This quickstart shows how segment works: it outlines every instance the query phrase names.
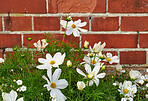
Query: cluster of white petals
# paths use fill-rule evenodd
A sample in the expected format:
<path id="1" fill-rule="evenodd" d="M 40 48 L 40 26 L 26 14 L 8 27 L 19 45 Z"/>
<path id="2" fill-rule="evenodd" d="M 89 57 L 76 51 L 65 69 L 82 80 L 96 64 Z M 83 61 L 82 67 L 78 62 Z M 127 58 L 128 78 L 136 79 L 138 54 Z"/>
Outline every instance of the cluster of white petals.
<path id="1" fill-rule="evenodd" d="M 32 44 L 37 48 L 37 51 L 42 51 L 43 53 L 43 51 L 48 44 L 45 39 L 40 40 L 42 41 L 38 40 L 37 43 Z"/>

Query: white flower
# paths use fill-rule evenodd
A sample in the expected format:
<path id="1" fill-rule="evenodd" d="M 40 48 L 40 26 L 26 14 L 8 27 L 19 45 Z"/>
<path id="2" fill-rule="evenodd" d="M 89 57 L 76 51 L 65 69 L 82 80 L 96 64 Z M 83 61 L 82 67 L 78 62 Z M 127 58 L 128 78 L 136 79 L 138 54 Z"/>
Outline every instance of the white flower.
<path id="1" fill-rule="evenodd" d="M 87 42 L 86 40 L 84 43 L 84 48 L 87 49 L 89 44 L 88 40 Z"/>
<path id="2" fill-rule="evenodd" d="M 146 87 L 148 87 L 148 83 L 147 82 Z"/>
<path id="3" fill-rule="evenodd" d="M 129 73 L 131 79 L 135 79 L 133 80 L 137 79 L 141 77 L 141 73 L 139 71 L 135 70 L 131 70 Z"/>
<path id="4" fill-rule="evenodd" d="M 105 61 L 111 64 L 114 63 L 119 63 L 119 59 L 118 56 L 112 56 L 112 54 L 111 53 L 107 53 L 105 59 L 102 61 Z"/>
<path id="5" fill-rule="evenodd" d="M 59 69 L 59 65 L 60 65 L 64 62 L 65 54 L 64 52 L 63 56 L 60 52 L 58 52 L 52 57 L 48 52 L 46 55 L 46 59 L 43 58 L 39 58 L 38 61 L 43 64 L 36 67 L 36 68 L 41 69 L 48 69 L 54 67 L 58 67 Z"/>
<path id="6" fill-rule="evenodd" d="M 18 80 L 16 81 L 17 85 L 22 85 L 23 81 L 22 80 Z"/>
<path id="7" fill-rule="evenodd" d="M 36 47 L 37 47 L 37 51 L 42 51 L 42 53 L 44 49 L 48 44 L 45 39 L 40 40 L 42 41 L 39 40 L 38 39 L 37 43 L 32 44 Z M 42 45 L 41 43 L 42 42 Z"/>
<path id="8" fill-rule="evenodd" d="M 67 67 L 72 67 L 72 63 L 69 59 L 67 62 Z"/>
<path id="9" fill-rule="evenodd" d="M 148 69 L 146 69 L 147 74 L 148 73 Z"/>
<path id="10" fill-rule="evenodd" d="M 104 78 L 106 74 L 107 73 L 102 73 L 98 74 L 98 73 L 100 69 L 100 65 L 96 65 L 93 69 L 94 70 L 91 70 L 91 66 L 88 64 L 83 65 L 85 66 L 85 71 L 86 69 L 87 74 L 86 74 L 78 68 L 76 68 L 76 71 L 83 76 L 88 79 L 90 79 L 88 83 L 89 86 L 92 86 L 93 84 L 94 81 L 97 87 L 99 84 L 99 78 Z"/>
<path id="11" fill-rule="evenodd" d="M 15 91 L 17 91 L 21 92 L 21 88 L 19 88 Z"/>
<path id="12" fill-rule="evenodd" d="M 78 81 L 77 84 L 77 86 L 79 90 L 83 90 L 86 86 L 84 82 L 82 81 Z"/>
<path id="13" fill-rule="evenodd" d="M 119 85 L 119 89 L 117 90 L 121 93 L 119 94 L 123 94 L 125 98 L 131 98 L 129 97 L 133 98 L 135 93 L 137 92 L 137 86 L 136 85 L 132 85 L 132 82 L 130 81 L 124 81 L 123 85 L 121 82 Z"/>
<path id="14" fill-rule="evenodd" d="M 116 69 L 119 73 L 122 69 L 122 66 L 118 64 L 117 66 L 116 64 Z"/>
<path id="15" fill-rule="evenodd" d="M 145 75 L 144 79 L 147 83 L 148 81 L 148 75 Z"/>
<path id="16" fill-rule="evenodd" d="M 16 100 L 17 96 L 18 96 L 16 91 L 12 90 L 11 89 L 10 94 L 6 93 L 3 92 L 2 95 L 4 101 L 25 101 L 23 99 L 23 97 L 22 97 L 17 100 Z"/>
<path id="17" fill-rule="evenodd" d="M 27 87 L 26 86 L 22 86 L 20 89 L 22 90 L 20 91 L 24 91 L 23 92 L 27 90 Z"/>
<path id="18" fill-rule="evenodd" d="M 49 69 L 47 70 L 47 74 L 49 78 L 49 81 L 45 76 L 41 76 L 44 77 L 42 78 L 46 80 L 48 84 L 45 84 L 44 87 L 47 87 L 47 90 L 50 91 L 50 96 L 54 98 L 58 101 L 65 101 L 66 99 L 66 98 L 59 89 L 63 89 L 67 87 L 68 86 L 68 82 L 64 79 L 62 79 L 58 80 L 61 74 L 61 69 L 56 69 L 53 74 L 52 76 L 52 71 L 53 70 Z"/>
<path id="19" fill-rule="evenodd" d="M 148 94 L 146 94 L 145 97 L 148 98 Z"/>
<path id="20" fill-rule="evenodd" d="M 117 86 L 117 83 L 113 83 L 114 86 Z"/>
<path id="21" fill-rule="evenodd" d="M 101 46 L 101 42 L 97 42 L 99 43 L 95 43 L 92 50 L 91 45 L 89 48 L 91 52 L 93 52 L 98 53 L 102 51 L 106 44 L 105 41 Z"/>
<path id="22" fill-rule="evenodd" d="M 4 59 L 2 58 L 0 58 L 0 63 L 3 63 L 4 61 Z"/>
<path id="23" fill-rule="evenodd" d="M 144 84 L 144 80 L 139 80 L 139 82 L 142 86 Z"/>
<path id="24" fill-rule="evenodd" d="M 79 29 L 81 32 L 87 32 L 87 30 L 79 28 L 82 27 L 84 27 L 87 23 L 88 22 L 83 22 L 82 24 L 80 19 L 78 20 L 73 22 L 73 21 L 68 22 L 67 27 L 66 33 L 67 35 L 71 35 L 73 32 L 73 34 L 75 37 L 79 37 L 80 35 Z M 67 21 L 61 20 L 60 23 L 62 26 L 62 27 L 66 28 L 66 25 Z"/>

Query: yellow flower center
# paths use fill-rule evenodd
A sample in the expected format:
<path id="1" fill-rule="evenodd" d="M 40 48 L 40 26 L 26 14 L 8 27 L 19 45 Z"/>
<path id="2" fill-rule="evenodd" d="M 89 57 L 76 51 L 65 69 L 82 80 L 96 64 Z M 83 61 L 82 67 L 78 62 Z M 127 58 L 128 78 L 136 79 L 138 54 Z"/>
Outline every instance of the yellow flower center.
<path id="1" fill-rule="evenodd" d="M 96 64 L 96 61 L 94 60 L 91 61 L 92 64 Z"/>
<path id="2" fill-rule="evenodd" d="M 128 93 L 128 89 L 125 88 L 123 91 L 126 95 Z"/>
<path id="3" fill-rule="evenodd" d="M 91 79 L 94 77 L 94 73 L 92 72 L 88 74 L 88 78 Z"/>
<path id="4" fill-rule="evenodd" d="M 76 28 L 76 25 L 74 24 L 71 25 L 72 28 Z"/>
<path id="5" fill-rule="evenodd" d="M 55 64 L 55 61 L 53 60 L 51 61 L 50 62 L 51 65 Z"/>
<path id="6" fill-rule="evenodd" d="M 106 61 L 111 61 L 111 58 L 106 58 Z"/>
<path id="7" fill-rule="evenodd" d="M 145 80 L 148 81 L 148 79 Z"/>
<path id="8" fill-rule="evenodd" d="M 54 82 L 52 82 L 51 85 L 52 88 L 56 88 L 56 83 Z"/>

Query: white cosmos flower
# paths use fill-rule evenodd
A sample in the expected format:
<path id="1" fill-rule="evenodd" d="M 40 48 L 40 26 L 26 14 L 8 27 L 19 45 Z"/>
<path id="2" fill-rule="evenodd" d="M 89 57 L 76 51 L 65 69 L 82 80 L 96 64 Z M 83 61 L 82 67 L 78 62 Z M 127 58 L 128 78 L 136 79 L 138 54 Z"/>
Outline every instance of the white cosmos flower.
<path id="1" fill-rule="evenodd" d="M 36 67 L 36 68 L 41 69 L 48 69 L 54 67 L 58 67 L 59 69 L 59 64 L 60 66 L 63 62 L 65 57 L 65 52 L 63 55 L 59 52 L 58 52 L 52 57 L 48 52 L 46 55 L 46 59 L 42 58 L 39 58 L 38 61 L 43 64 Z"/>
<path id="2" fill-rule="evenodd" d="M 101 61 L 96 55 L 95 59 L 94 57 L 90 58 L 89 56 L 84 56 L 83 61 L 88 64 L 96 65 L 102 63 L 99 61 Z"/>
<path id="3" fill-rule="evenodd" d="M 79 90 L 83 90 L 86 86 L 84 82 L 82 81 L 78 81 L 77 83 L 77 87 Z"/>
<path id="4" fill-rule="evenodd" d="M 44 49 L 48 44 L 45 39 L 43 39 L 40 41 L 41 40 L 36 41 L 38 42 L 33 44 L 37 49 L 37 51 L 42 51 L 42 53 Z M 41 43 L 42 42 L 42 45 Z"/>
<path id="5" fill-rule="evenodd" d="M 23 81 L 22 80 L 18 80 L 16 81 L 17 85 L 22 85 Z"/>
<path id="6" fill-rule="evenodd" d="M 82 27 L 84 27 L 87 23 L 88 22 L 83 22 L 82 24 L 80 19 L 78 20 L 73 22 L 73 21 L 68 22 L 67 27 L 66 33 L 67 35 L 71 35 L 73 32 L 73 34 L 75 37 L 79 37 L 80 36 L 80 32 L 79 31 L 83 32 L 87 32 L 87 30 L 79 28 Z M 62 27 L 66 28 L 66 25 L 67 21 L 63 20 L 61 20 L 60 23 L 62 26 Z"/>
<path id="7" fill-rule="evenodd" d="M 131 70 L 129 73 L 131 79 L 135 79 L 133 80 L 140 78 L 142 74 L 138 71 L 136 70 Z"/>
<path id="8" fill-rule="evenodd" d="M 47 84 L 44 85 L 44 87 L 47 87 L 47 90 L 50 91 L 50 95 L 51 97 L 56 99 L 58 101 L 65 101 L 66 99 L 66 98 L 59 89 L 63 89 L 67 87 L 68 86 L 68 82 L 64 79 L 62 79 L 58 80 L 60 76 L 61 72 L 61 69 L 56 69 L 53 74 L 52 76 L 52 72 L 50 68 L 49 70 L 48 68 L 47 73 L 49 80 L 44 76 L 41 77 L 47 81 Z"/>
<path id="9" fill-rule="evenodd" d="M 27 87 L 26 86 L 22 86 L 20 89 L 22 90 L 20 91 L 24 91 L 23 92 L 27 90 Z"/>
<path id="10" fill-rule="evenodd" d="M 3 91 L 2 96 L 4 101 L 25 101 L 23 99 L 23 97 L 22 97 L 17 100 L 16 100 L 18 95 L 17 96 L 17 92 L 13 90 L 11 90 L 10 93 L 11 94 L 5 93 Z"/>
<path id="11" fill-rule="evenodd" d="M 104 78 L 106 74 L 107 73 L 102 73 L 98 74 L 101 66 L 100 65 L 96 65 L 93 69 L 94 70 L 91 70 L 91 66 L 89 64 L 85 64 L 84 66 L 87 73 L 86 74 L 78 68 L 76 68 L 76 71 L 81 75 L 88 79 L 91 79 L 88 81 L 88 85 L 90 86 L 94 85 L 93 84 L 94 81 L 97 87 L 99 84 L 99 78 Z"/>
<path id="12" fill-rule="evenodd" d="M 111 64 L 114 63 L 119 63 L 119 59 L 118 56 L 112 56 L 112 54 L 111 53 L 107 53 L 105 59 L 102 61 L 105 61 Z"/>
<path id="13" fill-rule="evenodd" d="M 3 63 L 4 61 L 4 59 L 2 58 L 0 58 L 0 63 Z"/>
<path id="14" fill-rule="evenodd" d="M 101 42 L 97 42 L 99 43 L 95 43 L 92 50 L 91 45 L 89 48 L 91 53 L 92 52 L 98 53 L 102 51 L 106 44 L 105 41 L 101 46 Z"/>

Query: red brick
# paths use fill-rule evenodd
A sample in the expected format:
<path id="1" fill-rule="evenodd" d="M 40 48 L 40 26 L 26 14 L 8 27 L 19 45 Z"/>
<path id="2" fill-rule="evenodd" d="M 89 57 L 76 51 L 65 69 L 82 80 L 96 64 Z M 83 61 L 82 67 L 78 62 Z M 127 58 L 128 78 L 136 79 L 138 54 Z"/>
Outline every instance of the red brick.
<path id="1" fill-rule="evenodd" d="M 0 46 L 1 48 L 8 47 L 13 47 L 17 46 L 21 47 L 21 35 L 19 34 L 0 34 L 0 40 L 1 38 L 0 42 Z"/>
<path id="2" fill-rule="evenodd" d="M 9 13 L 7 12 L 12 13 L 46 13 L 46 0 L 7 0 L 7 1 L 5 0 L 1 0 L 0 3 L 1 1 L 0 5 L 1 9 L 0 7 L 0 13 Z"/>
<path id="3" fill-rule="evenodd" d="M 2 31 L 2 17 L 0 17 L 0 31 Z"/>
<path id="4" fill-rule="evenodd" d="M 124 52 L 120 52 L 120 64 L 146 64 L 146 52 L 144 51 L 122 51 Z"/>
<path id="5" fill-rule="evenodd" d="M 3 58 L 3 53 L 2 55 L 3 50 L 0 50 L 0 58 Z"/>
<path id="6" fill-rule="evenodd" d="M 29 43 L 30 45 L 29 44 L 30 47 L 34 47 L 33 44 L 34 43 L 38 41 L 38 40 L 45 39 L 47 38 L 48 41 L 50 39 L 48 38 L 47 37 L 45 34 L 25 34 L 24 37 L 24 46 L 28 46 L 28 45 Z M 59 43 L 61 43 L 63 39 L 63 35 L 62 34 L 47 34 L 50 36 L 51 35 L 51 39 L 55 39 L 55 41 L 59 41 Z M 65 39 L 65 43 L 67 41 L 72 43 L 73 42 L 79 43 L 79 38 L 77 37 L 76 39 L 73 35 L 67 36 L 66 34 Z M 32 39 L 30 42 L 26 39 L 29 37 L 33 38 Z"/>
<path id="7" fill-rule="evenodd" d="M 35 17 L 34 20 L 34 30 L 39 30 L 39 31 L 43 30 L 48 31 L 48 30 L 52 31 L 56 31 L 60 30 L 60 17 Z"/>
<path id="8" fill-rule="evenodd" d="M 82 42 L 83 44 L 85 40 L 89 41 L 91 46 L 93 47 L 94 44 L 99 42 L 100 40 L 103 44 L 103 42 L 106 42 L 106 44 L 105 48 L 137 48 L 137 38 L 138 40 L 137 34 L 82 34 Z"/>
<path id="9" fill-rule="evenodd" d="M 97 4 L 94 10 L 93 9 L 93 13 L 105 13 L 106 11 L 106 0 L 97 0 Z"/>
<path id="10" fill-rule="evenodd" d="M 80 19 L 82 23 L 83 22 L 87 22 L 86 26 L 80 28 L 82 28 L 88 30 L 89 30 L 89 18 L 87 17 L 72 17 L 73 22 L 74 21 L 78 21 L 76 20 Z M 61 19 L 65 20 L 66 17 L 64 17 Z M 64 27 L 63 30 L 65 30 Z"/>
<path id="11" fill-rule="evenodd" d="M 148 29 L 148 17 L 122 17 L 121 22 L 121 30 L 124 31 L 147 31 Z"/>
<path id="12" fill-rule="evenodd" d="M 140 34 L 139 37 L 139 42 L 140 48 L 148 48 L 148 34 Z"/>
<path id="13" fill-rule="evenodd" d="M 5 22 L 5 30 L 10 31 L 31 31 L 32 29 L 32 21 L 31 17 L 6 17 L 4 18 Z"/>
<path id="14" fill-rule="evenodd" d="M 94 11 L 95 13 L 99 12 L 100 13 L 105 12 L 106 8 L 106 4 L 105 6 L 106 0 L 84 0 L 86 1 L 82 0 L 69 0 L 71 1 L 67 0 L 57 0 L 59 1 L 55 0 L 50 0 L 49 5 L 49 13 L 86 13 L 90 12 L 90 13 Z"/>
<path id="15" fill-rule="evenodd" d="M 147 6 L 148 2 L 147 0 L 109 0 L 108 7 L 110 13 L 144 13 L 148 12 L 148 4 Z"/>
<path id="16" fill-rule="evenodd" d="M 118 30 L 119 26 L 119 18 L 117 17 L 93 17 L 91 23 L 92 27 L 92 31 L 114 31 Z"/>

